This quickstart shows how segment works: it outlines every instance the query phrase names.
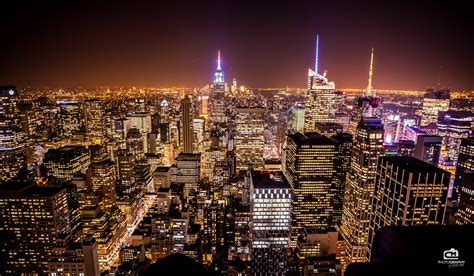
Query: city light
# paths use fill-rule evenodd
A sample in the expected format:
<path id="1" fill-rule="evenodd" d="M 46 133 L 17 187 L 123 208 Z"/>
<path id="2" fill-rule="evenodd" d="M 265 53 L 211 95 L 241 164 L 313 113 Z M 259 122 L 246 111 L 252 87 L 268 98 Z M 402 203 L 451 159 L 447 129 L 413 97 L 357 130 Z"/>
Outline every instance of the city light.
<path id="1" fill-rule="evenodd" d="M 0 85 L 0 275 L 100 276 L 115 275 L 472 275 L 474 271 L 473 229 L 474 217 L 474 93 L 472 79 L 471 9 L 461 3 L 389 2 L 379 5 L 350 1 L 341 5 L 319 2 L 285 3 L 260 1 L 211 4 L 206 1 L 195 3 L 85 3 L 75 5 L 46 3 L 4 9 L 2 31 Z"/>

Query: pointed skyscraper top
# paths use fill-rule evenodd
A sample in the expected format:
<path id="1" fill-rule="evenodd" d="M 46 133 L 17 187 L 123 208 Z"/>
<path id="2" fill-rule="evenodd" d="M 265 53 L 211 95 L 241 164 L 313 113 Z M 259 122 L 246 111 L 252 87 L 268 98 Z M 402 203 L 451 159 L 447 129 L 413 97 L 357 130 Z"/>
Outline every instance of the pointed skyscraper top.
<path id="1" fill-rule="evenodd" d="M 224 73 L 222 69 L 221 68 L 221 63 L 220 50 L 218 50 L 218 57 L 217 64 L 217 68 L 214 74 L 214 77 L 213 82 L 216 83 L 224 83 Z"/>
<path id="2" fill-rule="evenodd" d="M 319 35 L 317 35 L 316 38 L 316 48 L 315 65 L 315 73 L 318 74 L 318 67 L 319 51 Z"/>
<path id="3" fill-rule="evenodd" d="M 373 73 L 373 65 L 374 53 L 374 49 L 372 46 L 370 62 L 369 73 L 368 85 L 366 91 L 366 96 L 374 96 L 372 83 Z"/>

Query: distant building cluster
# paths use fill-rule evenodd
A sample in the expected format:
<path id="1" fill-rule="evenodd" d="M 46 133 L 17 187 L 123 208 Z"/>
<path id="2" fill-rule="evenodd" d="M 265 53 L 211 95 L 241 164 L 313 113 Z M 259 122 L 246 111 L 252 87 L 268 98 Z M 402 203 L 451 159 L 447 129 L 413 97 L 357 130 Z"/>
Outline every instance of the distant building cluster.
<path id="1" fill-rule="evenodd" d="M 99 275 L 138 275 L 154 262 L 178 253 L 186 256 L 210 271 L 231 275 L 341 275 L 351 263 L 363 263 L 372 260 L 377 232 L 385 226 L 456 225 L 472 224 L 474 220 L 474 117 L 471 99 L 460 100 L 453 97 L 448 89 L 429 89 L 423 97 L 381 94 L 373 87 L 374 65 L 374 49 L 370 57 L 368 87 L 357 95 L 338 90 L 326 73 L 319 73 L 318 48 L 315 68 L 308 70 L 307 90 L 275 89 L 248 89 L 238 86 L 235 78 L 229 86 L 225 81 L 220 50 L 211 83 L 202 88 L 155 91 L 148 89 L 118 89 L 115 95 L 109 90 L 86 97 L 62 90 L 38 97 L 38 92 L 19 91 L 15 86 L 0 86 L 0 274 Z"/>

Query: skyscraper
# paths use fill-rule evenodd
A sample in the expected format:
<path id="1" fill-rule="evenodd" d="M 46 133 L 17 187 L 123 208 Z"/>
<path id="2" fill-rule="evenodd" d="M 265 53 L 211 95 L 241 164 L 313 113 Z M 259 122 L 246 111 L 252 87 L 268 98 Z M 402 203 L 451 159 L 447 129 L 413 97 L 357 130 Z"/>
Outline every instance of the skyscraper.
<path id="1" fill-rule="evenodd" d="M 136 185 L 135 172 L 135 159 L 134 155 L 130 152 L 125 150 L 119 150 L 116 154 L 117 180 L 119 180 L 116 187 L 116 191 L 117 197 L 122 198 L 133 199 L 138 192 L 138 185 Z"/>
<path id="2" fill-rule="evenodd" d="M 203 226 L 204 230 L 204 243 L 206 252 L 212 252 L 213 250 L 219 252 L 224 244 L 225 236 L 225 220 L 226 222 L 225 213 L 225 200 L 207 200 L 205 203 L 203 212 L 204 214 L 204 222 Z"/>
<path id="3" fill-rule="evenodd" d="M 329 227 L 333 224 L 335 188 L 338 180 L 336 176 L 337 156 L 337 146 L 336 142 L 324 136 L 314 132 L 307 132 L 288 135 L 285 161 L 285 175 L 293 189 L 294 194 L 293 207 L 293 227 L 294 237 L 302 233 L 303 228 L 325 228 Z"/>
<path id="4" fill-rule="evenodd" d="M 60 245 L 55 248 L 53 253 L 48 262 L 48 275 L 56 275 L 69 274 L 70 276 L 91 275 L 100 275 L 97 251 L 97 244 L 95 238 L 87 238 L 81 243 L 75 243 L 64 245 Z"/>
<path id="5" fill-rule="evenodd" d="M 128 132 L 129 131 L 131 127 L 131 123 L 129 119 L 125 118 L 119 118 L 114 120 L 114 130 L 113 137 L 115 142 L 116 142 L 119 149 L 125 149 L 126 147 L 126 139 Z"/>
<path id="6" fill-rule="evenodd" d="M 131 128 L 137 128 L 143 137 L 144 151 L 144 153 L 147 153 L 147 148 L 146 146 L 148 142 L 147 137 L 148 133 L 152 132 L 152 127 L 151 116 L 149 113 L 145 113 L 141 112 L 142 113 L 136 113 L 128 114 L 126 118 L 130 120 L 130 124 Z"/>
<path id="7" fill-rule="evenodd" d="M 155 191 L 161 188 L 170 188 L 171 178 L 171 171 L 169 166 L 158 166 L 153 173 L 153 179 L 155 187 Z"/>
<path id="8" fill-rule="evenodd" d="M 431 164 L 437 166 L 439 161 L 442 141 L 442 139 L 440 136 L 432 135 L 419 135 L 416 144 L 414 153 L 414 157 Z"/>
<path id="9" fill-rule="evenodd" d="M 263 155 L 264 141 L 264 115 L 265 111 L 264 108 L 258 107 L 238 107 L 235 109 L 236 115 L 235 121 L 236 125 L 235 148 L 237 164 L 236 163 L 237 170 L 246 170 L 250 167 L 256 169 L 263 169 L 264 165 Z"/>
<path id="10" fill-rule="evenodd" d="M 456 168 L 454 180 L 454 187 L 452 197 L 455 201 L 460 189 L 463 185 L 463 175 L 468 172 L 474 172 L 474 137 L 469 137 L 471 138 L 466 138 L 461 141 L 459 149 L 459 153 Z"/>
<path id="11" fill-rule="evenodd" d="M 336 175 L 336 184 L 334 190 L 334 201 L 332 205 L 334 210 L 333 213 L 333 224 L 335 225 L 339 223 L 342 218 L 342 214 L 344 194 L 347 176 L 347 173 L 349 169 L 351 159 L 352 145 L 353 144 L 352 137 L 349 133 L 338 133 L 330 138 L 336 142 L 337 146 Z"/>
<path id="12" fill-rule="evenodd" d="M 432 89 L 428 89 L 423 99 L 422 106 L 421 115 L 421 119 L 420 126 L 426 126 L 430 124 L 436 124 L 438 120 L 438 113 L 446 111 L 449 109 L 450 97 L 450 92 L 448 89 L 440 90 L 436 91 Z"/>
<path id="13" fill-rule="evenodd" d="M 232 81 L 231 92 L 233 93 L 237 93 L 238 89 L 237 85 L 237 81 L 234 77 Z"/>
<path id="14" fill-rule="evenodd" d="M 193 139 L 194 135 L 193 126 L 192 111 L 191 100 L 187 94 L 186 96 L 181 99 L 181 117 L 182 137 L 183 153 L 193 153 Z"/>
<path id="15" fill-rule="evenodd" d="M 26 167 L 26 158 L 24 146 L 24 136 L 21 131 L 17 105 L 18 99 L 18 93 L 14 86 L 0 86 L 0 164 L 1 162 L 0 171 L 0 183 L 9 181 L 16 177 L 21 168 Z"/>
<path id="16" fill-rule="evenodd" d="M 267 172 L 253 171 L 249 177 L 251 193 L 251 213 L 252 251 L 252 267 L 254 275 L 263 275 L 269 273 L 277 275 L 284 275 L 287 269 L 286 265 L 290 241 L 291 227 L 291 211 L 292 207 L 291 203 L 292 199 L 291 187 L 282 174 L 278 173 L 271 174 Z"/>
<path id="17" fill-rule="evenodd" d="M 126 137 L 126 149 L 133 154 L 136 160 L 139 160 L 144 158 L 145 149 L 146 147 L 143 136 L 142 135 L 139 129 L 134 127 L 129 130 Z"/>
<path id="18" fill-rule="evenodd" d="M 414 225 L 443 224 L 444 222 L 450 177 L 449 173 L 437 167 L 425 162 L 412 157 L 381 157 L 379 161 L 376 174 L 374 195 L 372 199 L 372 209 L 369 227 L 369 232 L 368 247 L 367 251 L 369 260 L 375 234 L 381 227 L 393 225 Z"/>
<path id="19" fill-rule="evenodd" d="M 294 105 L 291 110 L 291 127 L 290 131 L 293 133 L 299 132 L 303 132 L 304 130 L 305 109 L 304 105 L 299 103 L 295 105 Z"/>
<path id="20" fill-rule="evenodd" d="M 364 91 L 363 95 L 355 98 L 354 106 L 352 111 L 349 126 L 349 131 L 352 135 L 356 136 L 356 130 L 359 124 L 360 120 L 364 117 L 380 117 L 380 110 L 381 98 L 376 96 L 376 92 L 372 85 L 373 79 L 373 68 L 374 54 L 374 50 L 372 47 L 371 53 L 369 69 L 369 75 L 367 88 Z"/>
<path id="21" fill-rule="evenodd" d="M 116 165 L 117 163 L 117 171 L 118 173 L 117 178 L 122 182 L 126 181 L 126 184 L 131 186 L 135 183 L 134 179 L 135 179 L 133 171 L 135 163 L 135 159 L 133 154 L 130 152 L 126 150 L 119 150 L 116 154 L 117 160 Z"/>
<path id="22" fill-rule="evenodd" d="M 415 144 L 415 142 L 411 140 L 399 140 L 398 145 L 398 156 L 414 156 Z"/>
<path id="23" fill-rule="evenodd" d="M 79 146 L 66 146 L 56 149 L 50 149 L 45 155 L 43 163 L 47 171 L 47 175 L 56 177 L 64 181 L 70 181 L 76 173 L 85 173 L 86 170 L 90 163 L 90 158 L 89 151 L 85 147 Z"/>
<path id="24" fill-rule="evenodd" d="M 203 96 L 200 96 L 200 112 L 199 116 L 204 118 L 206 119 L 208 118 L 209 102 L 209 96 L 205 95 L 201 95 Z"/>
<path id="25" fill-rule="evenodd" d="M 36 273 L 41 275 L 48 272 L 48 260 L 56 243 L 61 241 L 72 242 L 76 226 L 72 224 L 70 213 L 72 207 L 68 202 L 68 189 L 54 186 L 40 187 L 31 182 L 28 186 L 16 185 L 12 187 L 3 187 L 0 191 L 0 216 L 2 223 L 0 230 L 0 260 L 0 272 L 8 274 L 31 274 Z"/>
<path id="26" fill-rule="evenodd" d="M 87 179 L 87 183 L 89 190 L 93 191 L 96 196 L 100 197 L 105 211 L 111 211 L 114 205 L 115 205 L 116 197 L 115 187 L 116 183 L 116 175 L 115 166 L 114 162 L 109 159 L 106 155 L 104 158 L 93 158 L 91 163 L 88 168 L 86 173 Z"/>
<path id="27" fill-rule="evenodd" d="M 371 206 L 371 200 L 373 196 L 377 164 L 378 158 L 383 155 L 384 151 L 383 146 L 383 135 L 384 129 L 380 119 L 374 118 L 362 118 L 357 128 L 353 143 L 350 166 L 347 175 L 345 186 L 342 220 L 340 228 L 340 232 L 344 240 L 345 250 L 345 255 L 341 262 L 344 267 L 350 263 L 355 262 L 363 262 L 367 261 L 368 228 L 369 226 Z"/>
<path id="28" fill-rule="evenodd" d="M 468 138 L 472 132 L 472 125 L 474 121 L 474 113 L 471 111 L 457 111 L 449 110 L 446 112 L 439 112 L 437 126 L 438 130 L 438 134 L 443 140 L 443 145 L 446 149 L 447 153 L 447 157 L 455 164 L 457 163 L 460 145 L 463 138 Z"/>
<path id="29" fill-rule="evenodd" d="M 19 102 L 18 107 L 19 111 L 18 116 L 20 121 L 21 129 L 25 136 L 30 139 L 34 139 L 38 134 L 38 126 L 39 122 L 38 117 L 38 112 L 35 108 L 32 102 Z"/>
<path id="30" fill-rule="evenodd" d="M 82 225 L 85 236 L 93 236 L 97 241 L 97 252 L 100 270 L 103 271 L 110 268 L 118 257 L 124 239 L 123 238 L 127 230 L 126 226 L 125 215 L 115 206 L 110 212 L 105 212 L 103 209 L 99 199 L 90 191 L 82 191 L 80 204 Z"/>
<path id="31" fill-rule="evenodd" d="M 221 62 L 220 51 L 218 51 L 217 67 L 213 77 L 213 81 L 211 91 L 211 111 L 210 109 L 211 117 L 211 123 L 215 124 L 219 124 L 223 123 L 227 121 L 225 113 L 225 87 L 224 72 L 221 67 Z"/>
<path id="32" fill-rule="evenodd" d="M 66 137 L 68 138 L 72 136 L 76 132 L 80 130 L 82 125 L 81 122 L 81 115 L 80 106 L 78 102 L 72 101 L 67 102 L 59 102 L 60 110 L 60 133 L 62 137 Z"/>
<path id="33" fill-rule="evenodd" d="M 455 223 L 458 225 L 465 225 L 474 224 L 474 171 L 470 171 L 464 173 L 461 178 L 463 183 L 459 186 L 458 209 L 455 215 L 456 219 Z"/>
<path id="34" fill-rule="evenodd" d="M 402 125 L 401 124 L 402 120 L 400 116 L 398 115 L 387 115 L 389 116 L 384 116 L 383 122 L 385 131 L 384 138 L 384 140 L 385 144 L 389 144 L 391 145 L 398 142 L 400 138 Z"/>
<path id="35" fill-rule="evenodd" d="M 184 185 L 184 197 L 186 198 L 191 190 L 197 191 L 198 185 L 200 180 L 201 170 L 200 172 L 201 164 L 201 153 L 196 154 L 188 153 L 181 153 L 177 156 L 176 161 L 177 172 L 176 177 L 176 183 Z"/>
<path id="36" fill-rule="evenodd" d="M 317 36 L 316 47 L 316 57 L 315 70 L 308 69 L 308 87 L 305 113 L 304 128 L 305 132 L 309 132 L 314 131 L 314 125 L 316 122 L 327 123 L 334 123 L 336 118 L 335 114 L 338 108 L 337 103 L 337 94 L 334 82 L 329 82 L 325 73 L 321 76 L 318 71 L 319 40 L 319 36 Z"/>
<path id="37" fill-rule="evenodd" d="M 160 104 L 160 114 L 159 112 L 160 118 L 160 122 L 162 123 L 169 122 L 169 104 L 167 100 L 165 99 L 163 99 Z"/>
<path id="38" fill-rule="evenodd" d="M 98 100 L 90 99 L 92 100 L 85 100 L 84 103 L 85 123 L 86 129 L 86 133 L 89 140 L 94 143 L 100 143 L 104 140 L 105 134 L 105 110 L 102 101 Z"/>

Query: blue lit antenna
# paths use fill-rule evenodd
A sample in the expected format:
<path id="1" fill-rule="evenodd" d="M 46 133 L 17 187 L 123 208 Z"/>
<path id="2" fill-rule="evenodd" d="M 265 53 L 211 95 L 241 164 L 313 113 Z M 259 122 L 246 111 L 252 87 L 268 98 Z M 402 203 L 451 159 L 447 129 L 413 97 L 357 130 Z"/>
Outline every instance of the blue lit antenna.
<path id="1" fill-rule="evenodd" d="M 319 35 L 317 35 L 316 40 L 316 50 L 315 67 L 315 73 L 318 74 L 318 67 L 319 51 Z"/>

